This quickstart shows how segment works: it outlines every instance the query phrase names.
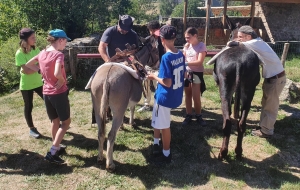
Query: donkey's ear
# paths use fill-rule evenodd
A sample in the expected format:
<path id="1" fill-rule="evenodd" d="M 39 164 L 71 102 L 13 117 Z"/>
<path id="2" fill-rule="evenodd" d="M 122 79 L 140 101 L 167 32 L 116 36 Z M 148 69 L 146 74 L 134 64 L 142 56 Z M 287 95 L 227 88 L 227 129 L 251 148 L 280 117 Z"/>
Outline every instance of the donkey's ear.
<path id="1" fill-rule="evenodd" d="M 226 20 L 228 27 L 231 31 L 235 29 L 236 28 L 235 24 L 231 21 L 227 15 L 226 16 Z"/>
<path id="2" fill-rule="evenodd" d="M 244 25 L 250 25 L 250 24 L 252 17 L 248 18 L 245 22 Z"/>

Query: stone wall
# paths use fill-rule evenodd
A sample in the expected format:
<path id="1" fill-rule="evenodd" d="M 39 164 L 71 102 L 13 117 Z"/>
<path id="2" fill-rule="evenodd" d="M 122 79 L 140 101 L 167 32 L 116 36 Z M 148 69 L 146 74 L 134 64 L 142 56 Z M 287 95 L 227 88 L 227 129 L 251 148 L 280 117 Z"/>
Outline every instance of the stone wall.
<path id="1" fill-rule="evenodd" d="M 262 23 L 266 29 L 268 37 L 269 37 L 270 41 L 274 42 L 279 41 L 300 41 L 300 4 L 288 3 L 256 3 L 255 11 L 256 10 L 255 16 L 261 17 Z"/>

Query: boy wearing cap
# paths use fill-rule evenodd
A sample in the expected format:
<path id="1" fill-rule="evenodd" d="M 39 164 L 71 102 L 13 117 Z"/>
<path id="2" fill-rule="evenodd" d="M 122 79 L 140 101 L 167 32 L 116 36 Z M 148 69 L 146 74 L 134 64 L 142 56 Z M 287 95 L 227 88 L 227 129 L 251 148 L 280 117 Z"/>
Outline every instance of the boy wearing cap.
<path id="1" fill-rule="evenodd" d="M 101 38 L 98 50 L 102 58 L 105 62 L 109 62 L 111 57 L 115 55 L 116 53 L 115 49 L 118 48 L 122 51 L 126 49 L 126 48 L 125 44 L 129 43 L 131 45 L 135 44 L 137 48 L 138 46 L 138 35 L 132 29 L 134 18 L 128 15 L 121 15 L 123 16 L 119 16 L 119 18 L 118 25 L 113 26 L 106 29 L 103 34 Z"/>
<path id="2" fill-rule="evenodd" d="M 165 52 L 165 50 L 162 44 L 159 34 L 160 25 L 158 21 L 154 20 L 148 23 L 147 27 L 149 31 L 150 35 L 151 36 L 146 37 L 146 39 L 153 35 L 156 38 L 157 42 L 157 46 L 159 53 L 159 59 L 160 61 L 162 56 Z M 144 84 L 146 93 L 146 96 L 144 100 L 144 106 L 137 110 L 137 112 L 147 111 L 151 110 L 150 109 L 149 102 L 150 104 L 152 94 L 151 93 L 151 87 L 155 88 L 156 84 L 156 82 L 149 80 L 143 80 Z M 158 72 L 159 65 L 156 66 L 151 68 L 147 66 L 145 66 L 145 67 L 148 72 L 152 72 L 156 74 L 157 76 Z"/>
<path id="3" fill-rule="evenodd" d="M 264 79 L 262 88 L 263 92 L 262 103 L 261 101 L 262 106 L 259 127 L 252 131 L 252 135 L 264 138 L 271 137 L 274 133 L 274 126 L 278 114 L 279 104 L 279 97 L 286 83 L 286 78 L 284 69 L 282 63 L 277 55 L 269 45 L 260 38 L 259 38 L 251 26 L 242 26 L 238 31 L 238 38 L 239 42 L 228 42 L 227 46 L 235 46 L 241 43 L 256 53 L 262 63 L 262 76 Z"/>
<path id="4" fill-rule="evenodd" d="M 29 28 L 22 28 L 19 33 L 20 43 L 20 47 L 17 51 L 15 55 L 15 60 L 17 67 L 21 67 L 20 74 L 21 75 L 20 80 L 20 84 L 19 88 L 21 92 L 23 98 L 24 104 L 24 113 L 27 124 L 30 129 L 29 136 L 36 138 L 40 137 L 40 134 L 35 126 L 34 126 L 32 118 L 33 100 L 33 93 L 36 92 L 43 99 L 42 88 L 43 84 L 42 82 L 42 78 L 41 74 L 25 66 L 26 62 L 38 54 L 41 51 L 35 46 L 36 40 L 35 31 Z"/>
<path id="5" fill-rule="evenodd" d="M 47 40 L 51 44 L 47 48 L 41 51 L 37 56 L 34 57 L 25 65 L 33 70 L 37 71 L 39 70 L 43 77 L 44 81 L 43 89 L 44 99 L 48 116 L 51 121 L 51 125 L 52 139 L 53 143 L 50 151 L 46 155 L 44 159 L 52 163 L 61 164 L 65 162 L 58 156 L 63 152 L 64 147 L 60 147 L 60 144 L 71 122 L 70 115 L 70 108 L 68 96 L 69 92 L 68 90 L 67 83 L 66 74 L 64 64 L 64 54 L 60 51 L 64 49 L 68 40 L 70 40 L 64 31 L 59 29 L 50 30 Z M 39 62 L 39 67 L 36 66 L 35 62 Z"/>
<path id="6" fill-rule="evenodd" d="M 164 25 L 160 30 L 160 35 L 162 43 L 165 48 L 166 52 L 162 57 L 160 64 L 158 77 L 152 73 L 148 75 L 148 79 L 158 81 L 157 87 L 154 98 L 155 98 L 155 102 L 153 107 L 152 118 L 152 127 L 154 128 L 154 132 L 153 157 L 152 161 L 157 164 L 170 163 L 172 158 L 170 151 L 170 143 L 171 139 L 170 122 L 171 116 L 170 112 L 172 108 L 176 108 L 182 103 L 183 91 L 184 84 L 185 60 L 182 52 L 175 48 L 174 43 L 176 36 L 176 31 L 175 27 L 168 25 Z M 160 130 L 162 135 L 163 150 L 161 153 L 159 146 Z"/>

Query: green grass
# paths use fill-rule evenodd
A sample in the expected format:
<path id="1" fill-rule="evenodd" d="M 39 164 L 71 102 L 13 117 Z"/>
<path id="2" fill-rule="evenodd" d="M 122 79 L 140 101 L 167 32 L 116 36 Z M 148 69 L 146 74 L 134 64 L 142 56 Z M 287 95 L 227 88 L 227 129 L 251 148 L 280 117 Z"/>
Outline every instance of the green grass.
<path id="1" fill-rule="evenodd" d="M 300 142 L 299 135 L 300 131 L 299 118 L 292 114 L 299 112 L 300 105 L 282 102 L 279 112 L 278 119 L 275 125 L 275 137 L 271 139 L 263 139 L 250 136 L 251 129 L 258 125 L 260 110 L 260 102 L 262 94 L 261 87 L 262 82 L 258 85 L 247 123 L 248 127 L 243 142 L 243 160 L 236 160 L 234 150 L 237 136 L 236 127 L 232 127 L 228 156 L 223 162 L 217 159 L 222 142 L 222 117 L 220 107 L 220 100 L 217 87 L 211 76 L 205 76 L 207 91 L 202 95 L 203 115 L 209 126 L 204 128 L 197 126 L 194 121 L 189 127 L 181 127 L 185 111 L 183 103 L 179 108 L 172 110 L 172 117 L 171 128 L 172 136 L 171 149 L 174 161 L 169 165 L 162 168 L 153 166 L 145 161 L 149 158 L 150 146 L 153 140 L 153 131 L 151 127 L 151 112 L 135 113 L 136 128 L 125 124 L 125 129 L 118 132 L 114 148 L 114 161 L 116 165 L 116 170 L 113 174 L 106 171 L 105 166 L 97 164 L 98 145 L 97 136 L 97 128 L 91 126 L 91 98 L 88 91 L 71 90 L 69 97 L 71 105 L 71 115 L 72 121 L 71 126 L 64 138 L 63 143 L 67 145 L 67 154 L 62 156 L 68 164 L 60 166 L 49 164 L 42 159 L 51 146 L 50 125 L 42 100 L 35 95 L 34 100 L 33 118 L 35 124 L 44 137 L 40 139 L 29 138 L 27 128 L 23 114 L 23 101 L 20 91 L 0 97 L 0 189 L 138 189 L 253 189 L 300 189 L 300 168 L 299 164 L 300 152 Z M 289 68 L 292 67 L 299 73 L 295 60 L 288 60 L 286 64 L 287 75 L 291 76 Z M 143 103 L 143 98 L 136 108 L 140 108 Z M 111 126 L 111 121 L 107 126 L 106 134 Z M 125 116 L 129 118 L 129 111 Z"/>

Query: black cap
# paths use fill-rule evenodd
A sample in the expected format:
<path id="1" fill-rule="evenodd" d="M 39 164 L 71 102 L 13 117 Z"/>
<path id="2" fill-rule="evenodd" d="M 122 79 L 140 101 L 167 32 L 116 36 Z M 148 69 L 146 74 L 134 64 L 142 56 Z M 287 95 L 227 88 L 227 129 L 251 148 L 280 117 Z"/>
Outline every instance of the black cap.
<path id="1" fill-rule="evenodd" d="M 19 38 L 25 40 L 27 40 L 34 32 L 35 34 L 35 31 L 29 28 L 24 28 L 20 30 L 19 34 Z"/>
<path id="2" fill-rule="evenodd" d="M 168 25 L 164 25 L 164 26 L 160 28 L 160 37 L 161 37 L 167 40 L 175 39 L 177 34 L 176 29 L 174 26 Z"/>
<path id="3" fill-rule="evenodd" d="M 131 29 L 133 25 L 133 21 L 136 20 L 132 17 L 128 15 L 119 15 L 119 19 L 118 23 L 120 28 L 123 30 L 127 31 L 131 30 Z"/>

